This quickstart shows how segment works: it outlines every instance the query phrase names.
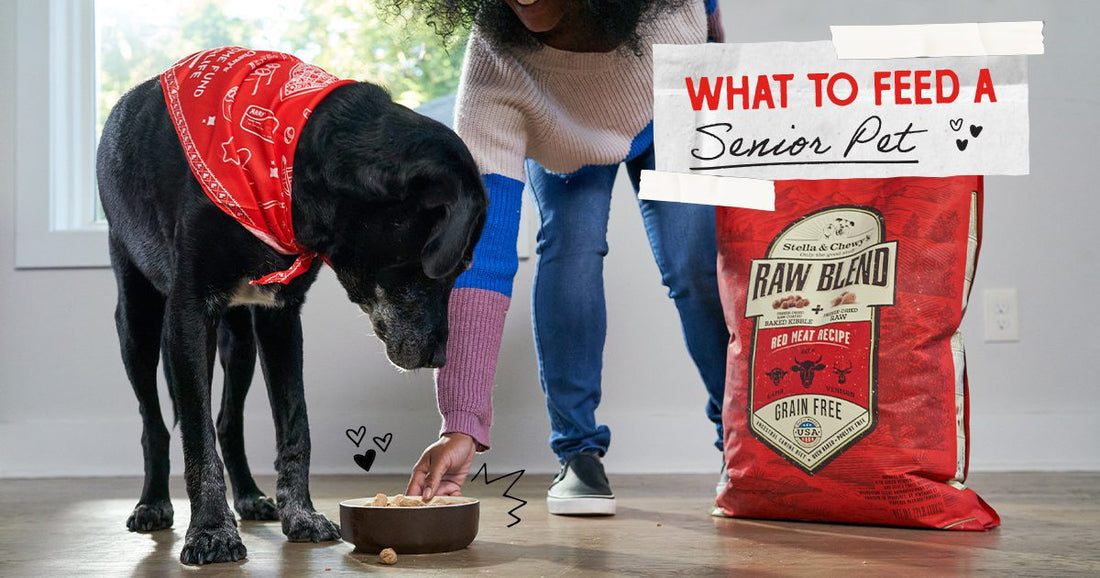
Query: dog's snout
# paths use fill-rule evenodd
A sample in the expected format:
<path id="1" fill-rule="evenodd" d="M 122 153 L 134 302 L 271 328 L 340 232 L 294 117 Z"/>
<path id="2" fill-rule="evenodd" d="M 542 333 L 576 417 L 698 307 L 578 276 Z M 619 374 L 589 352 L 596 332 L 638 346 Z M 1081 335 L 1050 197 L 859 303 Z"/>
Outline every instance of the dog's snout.
<path id="1" fill-rule="evenodd" d="M 372 325 L 375 332 L 376 336 L 384 341 L 387 341 L 388 331 L 388 326 L 386 322 L 382 319 L 378 319 L 373 321 Z"/>

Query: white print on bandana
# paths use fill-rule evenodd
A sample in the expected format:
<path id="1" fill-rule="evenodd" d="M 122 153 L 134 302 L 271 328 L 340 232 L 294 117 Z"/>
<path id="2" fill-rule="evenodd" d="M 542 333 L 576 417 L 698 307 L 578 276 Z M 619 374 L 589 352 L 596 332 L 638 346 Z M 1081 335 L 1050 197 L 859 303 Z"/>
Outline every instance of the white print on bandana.
<path id="1" fill-rule="evenodd" d="M 253 81 L 253 89 L 251 95 L 255 96 L 262 82 L 267 86 L 271 84 L 273 76 L 276 70 L 280 68 L 280 65 L 276 63 L 271 63 L 260 67 L 253 71 L 246 81 Z"/>
<path id="2" fill-rule="evenodd" d="M 250 105 L 241 118 L 240 125 L 242 129 L 259 137 L 263 140 L 269 143 L 274 143 L 274 135 L 279 126 L 279 121 L 271 110 L 257 105 Z"/>
<path id="3" fill-rule="evenodd" d="M 247 164 L 251 157 L 251 151 L 246 147 L 237 148 L 233 143 L 234 137 L 231 136 L 228 140 L 221 144 L 223 151 L 223 162 L 228 162 L 239 166 L 243 166 Z"/>
<path id="4" fill-rule="evenodd" d="M 224 95 L 222 102 L 222 115 L 225 120 L 232 122 L 232 109 L 239 87 L 233 87 Z"/>
<path id="5" fill-rule="evenodd" d="M 337 78 L 318 67 L 304 63 L 299 63 L 292 68 L 289 80 L 284 84 L 281 90 L 281 101 L 303 94 L 311 93 L 331 85 Z"/>

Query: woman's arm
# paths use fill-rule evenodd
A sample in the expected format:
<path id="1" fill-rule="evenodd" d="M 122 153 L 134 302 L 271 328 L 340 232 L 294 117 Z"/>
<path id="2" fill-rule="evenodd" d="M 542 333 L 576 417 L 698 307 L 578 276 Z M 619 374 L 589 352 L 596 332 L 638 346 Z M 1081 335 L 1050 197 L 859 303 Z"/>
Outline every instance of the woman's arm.
<path id="1" fill-rule="evenodd" d="M 510 60 L 495 53 L 474 32 L 468 46 L 456 107 L 456 132 L 462 137 L 480 167 L 489 199 L 486 223 L 474 253 L 472 267 L 458 278 L 449 301 L 447 363 L 435 374 L 438 405 L 443 421 L 440 440 L 425 450 L 413 472 L 406 493 L 410 495 L 457 494 L 467 475 L 475 452 L 489 449 L 492 418 L 492 387 L 514 276 L 518 267 L 517 242 L 523 186 L 523 163 L 526 147 L 524 117 L 520 104 L 528 101 L 521 85 L 507 73 Z"/>

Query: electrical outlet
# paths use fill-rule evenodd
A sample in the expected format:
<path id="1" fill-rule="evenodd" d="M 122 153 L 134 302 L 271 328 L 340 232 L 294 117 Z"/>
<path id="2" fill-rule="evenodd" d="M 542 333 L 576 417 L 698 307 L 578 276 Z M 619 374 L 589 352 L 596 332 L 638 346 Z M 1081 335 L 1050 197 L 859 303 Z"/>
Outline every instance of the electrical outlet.
<path id="1" fill-rule="evenodd" d="M 984 304 L 984 337 L 986 342 L 1019 342 L 1019 323 L 1017 289 L 988 289 L 983 292 Z"/>

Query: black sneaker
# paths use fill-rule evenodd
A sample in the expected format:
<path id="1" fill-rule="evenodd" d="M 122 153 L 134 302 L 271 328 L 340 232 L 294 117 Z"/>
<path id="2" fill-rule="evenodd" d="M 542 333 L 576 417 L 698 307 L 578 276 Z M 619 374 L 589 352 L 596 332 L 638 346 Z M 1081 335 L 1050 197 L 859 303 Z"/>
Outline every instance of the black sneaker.
<path id="1" fill-rule="evenodd" d="M 547 498 L 548 513 L 559 515 L 615 515 L 615 498 L 608 481 L 602 464 L 597 456 L 585 453 L 581 453 L 570 457 L 548 489 Z"/>

